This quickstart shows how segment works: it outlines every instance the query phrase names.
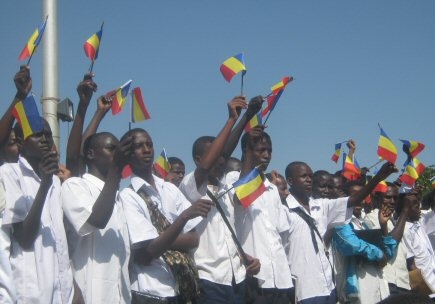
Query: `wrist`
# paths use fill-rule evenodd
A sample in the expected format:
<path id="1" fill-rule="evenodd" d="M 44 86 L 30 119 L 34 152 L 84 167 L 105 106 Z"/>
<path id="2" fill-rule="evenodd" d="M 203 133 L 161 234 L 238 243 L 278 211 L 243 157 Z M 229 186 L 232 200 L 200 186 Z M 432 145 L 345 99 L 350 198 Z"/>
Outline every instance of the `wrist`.
<path id="1" fill-rule="evenodd" d="M 23 101 L 27 96 L 27 95 L 21 92 L 17 91 L 16 96 L 15 94 L 15 99 L 21 101 Z"/>

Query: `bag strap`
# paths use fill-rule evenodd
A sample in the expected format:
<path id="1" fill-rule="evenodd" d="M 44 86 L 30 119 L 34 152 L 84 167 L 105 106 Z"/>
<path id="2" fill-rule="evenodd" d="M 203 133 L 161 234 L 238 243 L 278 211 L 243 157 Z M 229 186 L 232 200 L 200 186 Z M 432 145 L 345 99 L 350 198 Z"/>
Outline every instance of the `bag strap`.
<path id="1" fill-rule="evenodd" d="M 309 227 L 311 232 L 311 236 L 313 244 L 315 250 L 317 254 L 319 250 L 316 238 L 315 237 L 314 233 L 316 233 L 323 243 L 323 239 L 314 222 L 314 219 L 311 217 L 299 207 L 295 207 L 297 208 L 289 208 L 290 210 L 295 212 L 297 214 L 306 222 Z"/>

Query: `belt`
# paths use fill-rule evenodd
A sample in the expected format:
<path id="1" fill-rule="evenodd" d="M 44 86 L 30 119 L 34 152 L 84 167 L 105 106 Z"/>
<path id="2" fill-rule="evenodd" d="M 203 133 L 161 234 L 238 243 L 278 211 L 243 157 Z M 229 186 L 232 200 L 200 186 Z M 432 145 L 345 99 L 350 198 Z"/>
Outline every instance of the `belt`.
<path id="1" fill-rule="evenodd" d="M 176 296 L 168 297 L 162 297 L 145 293 L 136 291 L 131 291 L 132 295 L 132 304 L 175 304 L 182 303 L 182 298 L 180 295 Z"/>

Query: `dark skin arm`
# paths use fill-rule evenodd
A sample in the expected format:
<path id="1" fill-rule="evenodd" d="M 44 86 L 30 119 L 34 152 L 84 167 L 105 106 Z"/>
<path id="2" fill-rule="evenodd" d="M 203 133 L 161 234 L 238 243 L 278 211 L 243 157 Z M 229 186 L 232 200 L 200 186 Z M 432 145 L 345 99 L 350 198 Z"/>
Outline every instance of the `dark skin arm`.
<path id="1" fill-rule="evenodd" d="M 121 178 L 121 174 L 123 167 L 127 164 L 131 151 L 132 137 L 128 137 L 119 143 L 114 153 L 113 161 L 110 167 L 102 190 L 92 208 L 92 212 L 87 221 L 91 225 L 99 229 L 104 229 L 106 226 L 112 214 L 116 200 L 116 196 L 119 186 Z"/>
<path id="2" fill-rule="evenodd" d="M 220 132 L 216 138 L 212 142 L 210 147 L 206 153 L 201 157 L 196 157 L 196 161 L 197 167 L 194 173 L 197 188 L 200 188 L 207 180 L 210 172 L 220 156 L 233 127 L 235 124 L 240 114 L 242 108 L 246 108 L 247 106 L 246 102 L 244 97 L 239 96 L 234 98 L 228 105 L 229 118 Z"/>
<path id="3" fill-rule="evenodd" d="M 80 163 L 80 157 L 82 137 L 83 128 L 86 112 L 94 92 L 96 91 L 97 87 L 92 78 L 94 75 L 89 73 L 85 75 L 83 81 L 78 84 L 77 90 L 79 97 L 79 103 L 76 116 L 72 127 L 70 135 L 68 139 L 66 155 L 66 164 L 67 168 L 71 171 L 71 176 L 80 176 L 82 169 Z"/>
<path id="4" fill-rule="evenodd" d="M 378 183 L 385 179 L 391 174 L 398 171 L 396 167 L 392 163 L 386 162 L 381 168 L 375 176 L 359 191 L 351 195 L 348 200 L 347 206 L 350 207 L 359 206 L 364 199 L 366 197 L 372 192 Z"/>
<path id="5" fill-rule="evenodd" d="M 160 257 L 166 250 L 171 249 L 191 249 L 198 245 L 199 237 L 196 232 L 190 231 L 188 236 L 181 233 L 184 227 L 189 220 L 199 216 L 206 217 L 212 206 L 212 202 L 207 200 L 199 200 L 191 205 L 190 207 L 183 211 L 167 229 L 156 238 L 146 242 L 144 242 L 143 246 L 135 251 L 135 260 L 139 263 L 147 265 L 154 259 Z"/>
<path id="6" fill-rule="evenodd" d="M 57 161 L 57 153 L 52 151 L 45 153 L 39 165 L 38 172 L 41 179 L 41 183 L 32 205 L 24 221 L 13 224 L 14 235 L 21 247 L 25 250 L 31 249 L 38 234 L 39 233 L 41 216 L 47 194 L 52 183 L 52 178 L 54 174 L 57 174 L 59 169 Z"/>
<path id="7" fill-rule="evenodd" d="M 256 96 L 250 100 L 247 110 L 241 118 L 234 129 L 232 131 L 228 139 L 225 144 L 222 154 L 227 161 L 234 151 L 243 132 L 246 125 L 252 118 L 254 116 L 260 111 L 264 99 L 260 96 Z"/>
<path id="8" fill-rule="evenodd" d="M 8 139 L 14 122 L 14 118 L 12 114 L 13 110 L 15 106 L 19 101 L 23 101 L 31 90 L 32 86 L 32 80 L 30 76 L 30 71 L 29 67 L 25 66 L 21 66 L 20 71 L 15 74 L 14 81 L 17 91 L 15 96 L 12 102 L 0 120 L 0 146 L 4 146 Z"/>

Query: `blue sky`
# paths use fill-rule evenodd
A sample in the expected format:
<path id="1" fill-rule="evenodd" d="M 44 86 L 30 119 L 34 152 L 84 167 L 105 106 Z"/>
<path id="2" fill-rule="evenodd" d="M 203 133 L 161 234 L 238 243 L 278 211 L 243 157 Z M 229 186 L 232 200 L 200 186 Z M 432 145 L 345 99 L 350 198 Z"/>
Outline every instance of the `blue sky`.
<path id="1" fill-rule="evenodd" d="M 240 75 L 228 85 L 219 72 L 220 64 L 230 56 L 243 52 L 246 60 L 245 93 L 248 98 L 269 93 L 270 87 L 284 76 L 294 76 L 268 121 L 267 131 L 273 140 L 273 159 L 269 168 L 283 172 L 289 161 L 306 161 L 314 169 L 337 170 L 341 167 L 330 160 L 335 143 L 351 138 L 357 141 L 356 156 L 361 166 L 370 166 L 377 161 L 376 149 L 379 136 L 378 121 L 401 151 L 398 138 L 417 140 L 426 144 L 426 148 L 420 155 L 420 160 L 427 165 L 435 164 L 433 126 L 435 89 L 435 2 L 427 0 L 419 1 L 390 0 L 386 1 L 291 1 L 287 0 L 267 1 L 188 1 L 76 0 L 59 2 L 59 98 L 69 97 L 77 104 L 76 86 L 90 66 L 82 47 L 87 38 L 98 30 L 103 20 L 105 24 L 99 57 L 94 66 L 95 80 L 99 87 L 88 110 L 88 121 L 95 110 L 98 96 L 132 79 L 134 86 L 140 86 L 152 119 L 135 125 L 147 129 L 154 140 L 156 157 L 165 146 L 168 155 L 183 158 L 188 170 L 192 170 L 191 145 L 198 136 L 217 134 L 227 118 L 227 102 L 240 92 Z M 15 94 L 13 76 L 19 68 L 18 56 L 31 33 L 42 20 L 42 1 L 27 0 L 23 1 L 4 1 L 0 10 L 1 64 L 0 77 L 0 111 L 4 112 Z M 119 116 L 107 115 L 99 130 L 109 131 L 120 137 L 128 128 L 129 115 L 127 107 Z M 42 93 L 42 57 L 40 52 L 33 57 L 31 65 L 34 92 L 39 97 Z M 69 124 L 60 122 L 61 152 L 65 151 Z M 405 157 L 401 152 L 397 165 L 403 164 Z M 241 156 L 239 146 L 234 156 Z"/>

